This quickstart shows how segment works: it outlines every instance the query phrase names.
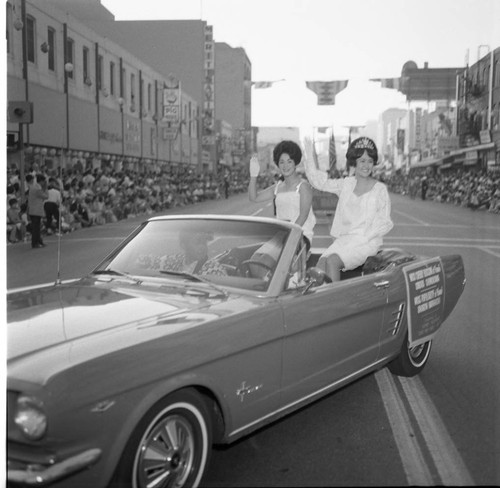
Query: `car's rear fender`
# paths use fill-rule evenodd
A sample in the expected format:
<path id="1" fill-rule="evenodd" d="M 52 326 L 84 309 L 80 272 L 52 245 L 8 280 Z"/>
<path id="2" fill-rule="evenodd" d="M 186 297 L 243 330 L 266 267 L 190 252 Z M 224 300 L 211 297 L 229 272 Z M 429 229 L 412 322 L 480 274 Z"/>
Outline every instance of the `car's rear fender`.
<path id="1" fill-rule="evenodd" d="M 443 315 L 443 321 L 448 317 L 456 305 L 464 289 L 466 281 L 463 259 L 460 255 L 446 255 L 440 257 L 445 275 L 445 295 Z"/>

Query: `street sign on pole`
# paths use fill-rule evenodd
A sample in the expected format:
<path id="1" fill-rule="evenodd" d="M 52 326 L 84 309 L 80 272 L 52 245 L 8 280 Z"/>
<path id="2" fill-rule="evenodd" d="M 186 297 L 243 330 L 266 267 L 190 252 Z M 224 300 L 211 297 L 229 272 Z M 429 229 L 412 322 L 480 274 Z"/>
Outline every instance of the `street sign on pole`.
<path id="1" fill-rule="evenodd" d="M 163 121 L 176 125 L 178 125 L 180 121 L 181 101 L 181 94 L 180 81 L 172 75 L 170 75 L 164 85 L 163 94 Z"/>
<path id="2" fill-rule="evenodd" d="M 177 136 L 179 128 L 179 124 L 176 124 L 170 123 L 165 127 L 163 127 L 163 139 L 166 140 L 175 140 Z"/>

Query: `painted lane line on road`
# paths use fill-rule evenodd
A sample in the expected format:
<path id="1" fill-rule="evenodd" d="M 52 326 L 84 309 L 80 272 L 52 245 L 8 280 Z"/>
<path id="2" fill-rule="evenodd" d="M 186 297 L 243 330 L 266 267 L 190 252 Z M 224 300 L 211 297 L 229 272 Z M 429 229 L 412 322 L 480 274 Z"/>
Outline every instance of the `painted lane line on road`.
<path id="1" fill-rule="evenodd" d="M 455 244 L 454 242 L 444 243 L 420 242 L 404 242 L 392 241 L 388 244 L 399 246 L 407 246 L 411 244 L 413 246 L 433 247 L 458 248 L 466 248 L 483 250 L 484 246 L 477 245 L 471 244 Z M 500 249 L 500 245 L 492 245 L 494 244 L 486 246 L 489 248 Z"/>
<path id="2" fill-rule="evenodd" d="M 127 236 L 123 235 L 125 236 L 109 237 L 104 237 L 82 238 L 72 238 L 63 240 L 60 242 L 66 243 L 75 242 L 96 241 L 122 241 Z M 55 242 L 55 240 L 49 239 L 44 239 L 48 242 Z"/>
<path id="3" fill-rule="evenodd" d="M 421 225 L 425 226 L 429 226 L 430 224 L 419 219 L 411 215 L 405 213 L 398 210 L 394 210 L 393 212 L 404 217 L 414 221 Z"/>
<path id="4" fill-rule="evenodd" d="M 427 227 L 446 228 L 457 228 L 470 229 L 471 225 L 457 224 L 426 224 L 423 226 Z M 423 225 L 419 224 L 399 223 L 394 224 L 398 227 L 420 227 Z M 495 230 L 499 229 L 498 225 L 494 226 L 494 225 L 488 226 L 490 225 L 482 225 L 481 230 L 491 229 Z"/>
<path id="5" fill-rule="evenodd" d="M 474 482 L 451 438 L 440 416 L 429 395 L 418 377 L 410 378 L 398 377 L 400 382 L 407 397 L 410 406 L 416 419 L 439 474 L 442 482 L 446 486 L 473 486 Z"/>
<path id="6" fill-rule="evenodd" d="M 484 247 L 479 247 L 479 249 L 496 257 L 500 258 L 500 253 L 497 253 L 488 248 L 483 246 Z M 489 247 L 491 247 L 490 245 Z"/>
<path id="7" fill-rule="evenodd" d="M 474 242 L 478 242 L 482 243 L 489 242 L 496 243 L 500 244 L 500 239 L 490 238 L 483 239 L 471 238 L 466 238 L 444 237 L 419 237 L 391 236 L 387 236 L 383 239 L 394 239 L 414 241 L 415 239 L 420 240 L 424 240 L 428 239 L 434 241 L 449 241 L 456 242 L 454 241 Z"/>
<path id="8" fill-rule="evenodd" d="M 412 432 L 411 423 L 395 384 L 392 376 L 385 368 L 374 374 L 380 391 L 384 406 L 400 456 L 409 486 L 433 486 L 436 484 L 426 463 L 422 451 L 419 446 L 416 435 Z"/>
<path id="9" fill-rule="evenodd" d="M 441 243 L 434 242 L 434 239 L 429 238 L 424 241 L 423 238 L 414 238 L 410 241 L 400 241 L 399 238 L 393 238 L 394 240 L 390 238 L 386 238 L 384 247 L 393 246 L 406 246 L 410 245 L 415 246 L 442 247 L 473 248 L 482 250 L 489 249 L 500 249 L 500 242 L 496 241 L 499 245 L 486 243 L 486 246 L 477 244 L 456 243 L 455 240 L 451 239 L 449 241 Z M 324 240 L 331 242 L 331 237 L 325 236 L 314 237 L 314 243 Z"/>

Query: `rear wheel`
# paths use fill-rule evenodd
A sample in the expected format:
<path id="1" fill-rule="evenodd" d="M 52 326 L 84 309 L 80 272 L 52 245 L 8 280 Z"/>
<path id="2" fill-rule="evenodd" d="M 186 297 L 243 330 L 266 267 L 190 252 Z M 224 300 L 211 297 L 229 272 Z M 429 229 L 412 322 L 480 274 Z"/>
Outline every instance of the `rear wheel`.
<path id="1" fill-rule="evenodd" d="M 194 487 L 198 486 L 208 462 L 211 446 L 211 430 L 210 419 L 205 402 L 197 393 L 191 390 L 184 390 L 170 395 L 151 409 L 138 425 L 128 442 L 111 487 L 144 488 L 151 486 L 156 488 L 175 487 Z"/>
<path id="2" fill-rule="evenodd" d="M 430 354 L 432 344 L 431 340 L 414 347 L 410 347 L 408 343 L 408 333 L 407 333 L 399 356 L 388 364 L 389 370 L 394 374 L 400 376 L 411 377 L 420 373 L 426 364 Z"/>

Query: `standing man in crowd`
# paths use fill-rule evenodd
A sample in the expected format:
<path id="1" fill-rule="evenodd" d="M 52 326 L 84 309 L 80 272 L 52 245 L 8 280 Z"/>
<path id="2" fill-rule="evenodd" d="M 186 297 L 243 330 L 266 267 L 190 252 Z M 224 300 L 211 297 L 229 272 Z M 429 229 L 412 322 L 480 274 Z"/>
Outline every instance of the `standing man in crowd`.
<path id="1" fill-rule="evenodd" d="M 31 223 L 31 242 L 32 248 L 40 248 L 45 247 L 41 234 L 41 223 L 42 219 L 45 215 L 44 206 L 44 202 L 48 197 L 46 177 L 42 174 L 36 174 L 36 184 L 29 188 L 28 199 L 28 212 Z"/>
<path id="2" fill-rule="evenodd" d="M 422 200 L 426 200 L 426 196 L 428 188 L 428 185 L 427 178 L 425 175 L 422 179 L 421 186 L 421 196 Z"/>
<path id="3" fill-rule="evenodd" d="M 50 177 L 48 185 L 48 197 L 44 204 L 44 208 L 46 220 L 47 233 L 51 234 L 54 230 L 52 227 L 52 219 L 55 219 L 55 232 L 59 233 L 60 226 L 59 221 L 60 217 L 60 213 L 59 209 L 62 201 L 61 193 L 58 188 L 58 185 L 56 180 Z"/>

